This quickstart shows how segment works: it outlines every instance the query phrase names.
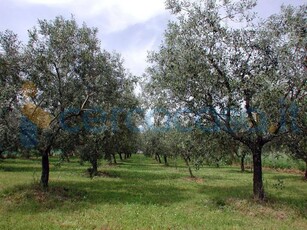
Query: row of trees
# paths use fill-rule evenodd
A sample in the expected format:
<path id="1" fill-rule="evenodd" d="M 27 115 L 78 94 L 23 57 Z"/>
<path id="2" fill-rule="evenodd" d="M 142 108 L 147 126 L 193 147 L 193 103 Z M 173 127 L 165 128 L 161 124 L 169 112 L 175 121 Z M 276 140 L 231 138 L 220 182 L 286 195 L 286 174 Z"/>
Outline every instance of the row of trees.
<path id="1" fill-rule="evenodd" d="M 169 23 L 164 40 L 159 50 L 148 55 L 150 66 L 145 74 L 144 95 L 144 104 L 149 108 L 155 108 L 155 115 L 151 118 L 159 131 L 143 125 L 144 131 L 139 135 L 134 129 L 144 117 L 131 116 L 131 110 L 141 105 L 133 93 L 135 80 L 126 70 L 119 55 L 102 50 L 97 35 L 97 29 L 88 27 L 84 24 L 80 28 L 73 17 L 69 20 L 59 17 L 52 21 L 39 20 L 38 25 L 29 31 L 29 39 L 27 44 L 22 44 L 14 33 L 9 31 L 0 34 L 0 101 L 1 105 L 0 118 L 0 156 L 3 151 L 18 151 L 25 147 L 35 149 L 42 157 L 42 170 L 41 185 L 47 188 L 49 179 L 49 155 L 52 149 L 60 149 L 64 155 L 77 154 L 84 160 L 92 164 L 91 175 L 96 175 L 99 160 L 103 158 L 110 161 L 115 160 L 115 154 L 128 156 L 139 149 L 138 141 L 142 140 L 142 151 L 167 164 L 169 156 L 183 158 L 192 176 L 191 159 L 199 166 L 207 160 L 219 164 L 220 159 L 227 154 L 238 154 L 244 163 L 244 157 L 249 151 L 253 159 L 253 190 L 255 199 L 264 200 L 264 195 L 261 159 L 264 147 L 269 145 L 275 147 L 286 146 L 296 158 L 302 159 L 307 163 L 306 134 L 307 100 L 306 49 L 307 45 L 305 24 L 306 18 L 306 5 L 297 8 L 291 7 L 283 7 L 281 13 L 266 20 L 257 20 L 251 11 L 255 4 L 254 0 L 228 1 L 202 1 L 166 0 L 166 7 L 177 17 L 175 21 Z"/>
<path id="2" fill-rule="evenodd" d="M 167 109 L 168 113 L 178 117 L 177 109 L 184 108 L 186 112 L 181 114 L 185 125 L 191 116 L 194 120 L 195 127 L 200 128 L 211 136 L 225 135 L 233 141 L 247 147 L 252 154 L 253 160 L 253 190 L 255 199 L 263 200 L 265 195 L 263 185 L 261 160 L 263 149 L 267 144 L 275 142 L 289 146 L 294 155 L 306 161 L 306 98 L 307 94 L 306 55 L 307 42 L 306 37 L 306 4 L 296 8 L 290 6 L 284 7 L 279 15 L 274 15 L 266 20 L 256 20 L 251 10 L 255 6 L 256 2 L 251 0 L 233 1 L 201 1 L 167 0 L 166 4 L 168 9 L 177 17 L 175 21 L 169 23 L 164 40 L 158 51 L 150 53 L 149 60 L 152 66 L 147 69 L 147 97 L 151 97 L 151 106 Z M 217 141 L 207 141 L 203 138 L 203 145 L 212 145 L 216 148 L 221 148 Z M 182 151 L 188 151 L 192 149 L 185 144 L 180 141 Z"/>
<path id="3" fill-rule="evenodd" d="M 241 143 L 232 139 L 224 133 L 216 133 L 212 134 L 204 133 L 196 129 L 188 133 L 181 132 L 174 128 L 170 129 L 166 132 L 160 132 L 152 128 L 142 133 L 140 147 L 147 157 L 148 156 L 154 158 L 157 162 L 166 166 L 170 165 L 177 167 L 177 163 L 179 159 L 182 159 L 186 165 L 191 178 L 195 177 L 193 171 L 197 170 L 206 165 L 219 168 L 219 167 L 227 165 L 238 165 L 238 166 L 243 174 L 248 168 L 252 171 L 251 165 L 252 161 L 251 156 L 251 152 L 249 148 Z M 266 145 L 263 150 L 263 154 L 264 158 L 269 158 L 273 157 L 277 163 L 280 158 L 292 159 L 297 163 L 301 161 L 306 162 L 304 179 L 307 180 L 307 174 L 306 151 L 305 140 L 297 138 L 285 140 L 277 139 Z"/>
<path id="4" fill-rule="evenodd" d="M 117 153 L 128 155 L 136 151 L 136 135 L 122 124 L 126 121 L 121 118 L 131 108 L 136 107 L 139 103 L 134 94 L 134 80 L 124 67 L 119 54 L 108 52 L 100 48 L 100 43 L 97 37 L 97 29 L 88 27 L 84 24 L 79 27 L 74 18 L 66 20 L 62 17 L 58 17 L 51 21 L 43 20 L 38 20 L 38 26 L 29 30 L 28 43 L 24 45 L 17 39 L 17 35 L 10 31 L 6 31 L 0 34 L 0 73 L 1 109 L 0 113 L 1 151 L 19 151 L 25 148 L 37 149 L 42 157 L 42 168 L 41 185 L 47 188 L 49 179 L 49 156 L 52 149 L 61 149 L 64 154 L 76 153 L 80 155 L 82 159 L 90 162 L 93 167 L 91 174 L 97 173 L 98 159 L 105 158 L 109 160 Z"/>

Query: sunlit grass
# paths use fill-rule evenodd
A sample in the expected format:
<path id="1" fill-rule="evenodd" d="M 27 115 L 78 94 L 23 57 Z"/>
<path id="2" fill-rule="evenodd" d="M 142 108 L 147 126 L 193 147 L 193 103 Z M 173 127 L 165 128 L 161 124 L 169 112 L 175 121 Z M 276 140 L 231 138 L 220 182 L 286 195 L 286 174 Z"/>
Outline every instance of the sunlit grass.
<path id="1" fill-rule="evenodd" d="M 307 229 L 307 183 L 301 179 L 301 175 L 281 173 L 270 170 L 264 172 L 264 182 L 267 195 L 267 202 L 260 204 L 252 200 L 252 176 L 251 172 L 241 173 L 237 167 L 205 167 L 198 171 L 193 171 L 198 178 L 194 180 L 189 179 L 187 170 L 179 160 L 177 167 L 167 167 L 157 164 L 154 160 L 135 154 L 132 158 L 115 166 L 101 165 L 100 170 L 105 172 L 105 176 L 90 178 L 86 175 L 86 170 L 90 165 L 81 166 L 76 158 L 69 163 L 58 164 L 58 159 L 52 158 L 51 165 L 50 186 L 49 191 L 43 191 L 37 184 L 40 174 L 40 159 L 22 160 L 18 159 L 12 160 L 8 159 L 0 162 L 0 229 L 290 229 Z"/>

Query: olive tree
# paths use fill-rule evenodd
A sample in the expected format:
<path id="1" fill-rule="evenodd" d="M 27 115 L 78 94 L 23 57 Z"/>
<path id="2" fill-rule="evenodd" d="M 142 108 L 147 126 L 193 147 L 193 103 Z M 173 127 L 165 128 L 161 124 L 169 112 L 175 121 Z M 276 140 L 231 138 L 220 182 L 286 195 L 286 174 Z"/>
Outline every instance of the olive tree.
<path id="1" fill-rule="evenodd" d="M 305 64 L 306 42 L 305 17 L 306 5 L 297 8 L 289 7 L 284 7 L 279 15 L 273 16 L 265 21 L 261 20 L 256 23 L 250 10 L 255 6 L 256 2 L 251 0 L 233 1 L 199 1 L 167 0 L 166 4 L 168 9 L 178 18 L 174 21 L 170 22 L 165 33 L 165 38 L 158 52 L 152 52 L 149 57 L 150 66 L 147 72 L 149 84 L 155 97 L 162 97 L 171 105 L 177 104 L 184 107 L 194 114 L 197 126 L 204 132 L 224 132 L 236 141 L 240 142 L 249 148 L 253 157 L 253 191 L 255 199 L 263 200 L 265 196 L 263 184 L 261 155 L 264 145 L 275 138 L 288 132 L 285 127 L 285 116 L 294 111 L 293 107 L 300 100 L 306 96 L 306 77 Z"/>
<path id="2" fill-rule="evenodd" d="M 290 152 L 290 156 L 291 156 L 295 159 L 299 159 L 304 161 L 306 165 L 304 178 L 307 180 L 307 111 L 307 101 L 306 99 L 301 101 L 300 106 L 301 110 L 297 112 L 297 116 L 295 117 L 296 121 L 296 130 L 295 130 L 282 138 L 283 139 L 278 142 L 285 143 L 288 148 Z"/>
<path id="3" fill-rule="evenodd" d="M 20 146 L 15 143 L 19 143 L 18 138 L 19 140 L 19 121 L 20 115 L 18 107 L 18 103 L 19 99 L 21 83 L 22 82 L 21 75 L 23 67 L 23 62 L 22 64 L 23 56 L 21 51 L 22 49 L 22 43 L 18 40 L 17 35 L 12 32 L 8 30 L 0 33 L 0 158 L 3 151 L 16 151 Z"/>
<path id="4" fill-rule="evenodd" d="M 85 161 L 89 161 L 92 165 L 90 172 L 92 176 L 96 175 L 98 171 L 99 160 L 105 158 L 111 164 L 112 160 L 116 163 L 116 154 L 124 153 L 126 157 L 136 151 L 133 147 L 135 146 L 137 134 L 134 130 L 136 125 L 134 116 L 129 116 L 130 111 L 133 111 L 138 105 L 138 101 L 133 92 L 135 79 L 131 75 L 123 66 L 123 61 L 119 54 L 115 53 L 110 53 L 105 50 L 102 54 L 104 58 L 96 61 L 100 69 L 101 75 L 95 82 L 92 87 L 92 95 L 89 99 L 83 113 L 81 124 L 77 120 L 76 124 L 79 126 L 78 135 L 81 141 L 76 143 L 77 149 L 80 153 L 81 159 Z"/>
<path id="5" fill-rule="evenodd" d="M 93 106 L 99 105 L 102 106 L 107 106 L 111 99 L 106 98 L 111 95 L 114 88 L 112 78 L 117 78 L 111 73 L 113 70 L 113 63 L 108 52 L 101 51 L 100 43 L 97 37 L 97 29 L 88 27 L 84 24 L 80 27 L 74 18 L 67 20 L 62 17 L 56 17 L 53 21 L 41 20 L 38 21 L 38 27 L 29 30 L 29 41 L 26 48 L 25 53 L 28 65 L 26 71 L 26 79 L 33 83 L 37 89 L 37 93 L 28 98 L 32 104 L 32 114 L 39 109 L 44 111 L 41 120 L 49 121 L 42 126 L 38 121 L 38 147 L 42 156 L 42 170 L 41 183 L 44 187 L 48 187 L 49 173 L 49 161 L 48 156 L 59 133 L 63 130 L 67 132 L 75 133 L 84 128 L 79 126 L 80 122 L 84 120 L 85 113 Z"/>

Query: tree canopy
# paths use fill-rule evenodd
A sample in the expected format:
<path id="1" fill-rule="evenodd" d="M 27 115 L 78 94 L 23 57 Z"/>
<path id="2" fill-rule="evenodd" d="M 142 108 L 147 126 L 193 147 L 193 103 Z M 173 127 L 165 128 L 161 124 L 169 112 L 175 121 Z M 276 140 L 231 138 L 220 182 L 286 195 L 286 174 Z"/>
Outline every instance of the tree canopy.
<path id="1" fill-rule="evenodd" d="M 169 10 L 176 16 L 176 20 L 169 23 L 164 40 L 158 52 L 152 52 L 149 57 L 150 66 L 147 72 L 149 93 L 155 100 L 163 103 L 173 109 L 185 108 L 197 118 L 196 125 L 205 132 L 223 132 L 247 146 L 253 154 L 254 174 L 254 198 L 264 200 L 264 192 L 262 178 L 261 155 L 263 146 L 277 137 L 290 131 L 289 125 L 295 127 L 295 110 L 300 108 L 300 101 L 306 100 L 306 41 L 305 16 L 306 6 L 296 7 L 283 7 L 280 15 L 274 15 L 266 20 L 255 21 L 251 10 L 255 5 L 255 1 L 246 0 L 237 2 L 225 1 L 179 1 L 167 0 L 166 4 Z"/>
<path id="2" fill-rule="evenodd" d="M 21 44 L 14 33 L 8 31 L 1 34 L 0 44 L 4 52 L 0 55 L 1 75 L 1 124 L 1 143 L 6 143 L 12 132 L 8 132 L 11 128 L 6 124 L 14 124 L 15 139 L 19 139 L 16 129 L 20 129 L 23 147 L 37 149 L 42 157 L 42 170 L 41 183 L 44 187 L 48 187 L 49 175 L 49 154 L 53 148 L 61 149 L 64 153 L 84 150 L 83 159 L 89 160 L 97 171 L 97 160 L 105 155 L 109 156 L 117 151 L 114 137 L 119 136 L 133 142 L 134 135 L 130 135 L 129 130 L 123 131 L 123 126 L 117 130 L 113 128 L 118 122 L 118 116 L 125 111 L 133 109 L 139 104 L 133 92 L 135 80 L 123 65 L 123 61 L 119 54 L 102 50 L 100 42 L 97 36 L 97 29 L 88 27 L 85 23 L 80 27 L 74 18 L 66 19 L 60 16 L 52 20 L 39 20 L 37 26 L 29 30 L 29 39 L 26 45 Z M 12 117 L 12 113 L 6 111 L 16 110 L 16 118 Z M 15 118 L 13 123 L 6 120 Z M 132 151 L 131 148 L 126 147 L 127 151 Z M 9 146 L 1 146 L 7 150 Z M 119 141 L 120 137 L 115 140 Z"/>

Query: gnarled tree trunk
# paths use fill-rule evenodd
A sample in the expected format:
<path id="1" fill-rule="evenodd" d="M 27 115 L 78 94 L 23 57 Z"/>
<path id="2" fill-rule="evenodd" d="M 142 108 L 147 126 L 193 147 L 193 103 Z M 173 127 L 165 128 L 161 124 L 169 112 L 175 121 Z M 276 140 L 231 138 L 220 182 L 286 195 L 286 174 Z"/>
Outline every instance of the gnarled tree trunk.
<path id="1" fill-rule="evenodd" d="M 114 164 L 117 164 L 116 157 L 114 153 L 112 153 L 113 160 Z"/>
<path id="2" fill-rule="evenodd" d="M 160 163 L 161 163 L 161 159 L 159 154 L 156 154 L 156 160 Z"/>
<path id="3" fill-rule="evenodd" d="M 163 156 L 164 160 L 165 167 L 166 166 L 168 166 L 167 155 L 165 153 Z"/>
<path id="4" fill-rule="evenodd" d="M 49 179 L 49 154 L 51 149 L 51 145 L 49 145 L 42 154 L 42 167 L 41 182 L 40 180 L 41 185 L 43 188 L 47 188 L 48 187 Z"/>
<path id="5" fill-rule="evenodd" d="M 48 187 L 49 179 L 49 155 L 51 151 L 53 143 L 56 137 L 60 130 L 60 128 L 58 128 L 54 133 L 51 138 L 48 145 L 44 151 L 42 151 L 42 170 L 41 179 L 40 183 L 43 188 L 47 188 Z"/>
<path id="6" fill-rule="evenodd" d="M 90 162 L 91 162 L 92 168 L 90 172 L 90 177 L 96 176 L 98 173 L 98 163 L 97 158 L 93 158 Z"/>
<path id="7" fill-rule="evenodd" d="M 191 165 L 190 167 L 189 160 L 191 158 L 183 156 L 183 158 L 188 168 L 189 172 L 191 178 L 194 178 L 195 177 L 192 172 Z"/>
<path id="8" fill-rule="evenodd" d="M 252 149 L 253 159 L 253 189 L 254 199 L 259 200 L 264 200 L 264 190 L 263 185 L 262 170 L 262 166 L 261 153 L 262 147 L 260 146 L 258 146 Z"/>

